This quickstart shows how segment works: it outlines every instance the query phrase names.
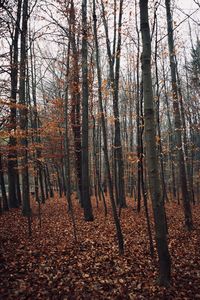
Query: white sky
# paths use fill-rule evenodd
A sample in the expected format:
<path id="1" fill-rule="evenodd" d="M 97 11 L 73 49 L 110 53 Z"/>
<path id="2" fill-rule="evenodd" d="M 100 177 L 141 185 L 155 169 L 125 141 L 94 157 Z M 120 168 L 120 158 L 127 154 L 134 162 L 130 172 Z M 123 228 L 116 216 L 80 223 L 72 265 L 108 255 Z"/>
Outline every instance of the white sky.
<path id="1" fill-rule="evenodd" d="M 190 10 L 191 9 L 195 9 L 199 6 L 192 0 L 179 0 L 177 1 L 176 1 L 178 6 L 182 8 Z"/>
<path id="2" fill-rule="evenodd" d="M 179 24 L 179 22 L 184 21 L 175 31 L 175 36 L 178 37 L 178 40 L 182 39 L 182 45 L 183 43 L 186 48 L 191 48 L 190 34 L 189 27 L 189 22 L 191 27 L 191 32 L 193 43 L 195 44 L 197 36 L 200 37 L 200 0 L 195 0 L 199 3 L 199 7 L 194 1 L 194 0 L 172 0 L 172 4 L 173 3 L 175 8 L 174 13 L 173 20 L 178 22 L 176 23 Z M 191 15 L 191 17 L 187 19 L 187 15 Z"/>

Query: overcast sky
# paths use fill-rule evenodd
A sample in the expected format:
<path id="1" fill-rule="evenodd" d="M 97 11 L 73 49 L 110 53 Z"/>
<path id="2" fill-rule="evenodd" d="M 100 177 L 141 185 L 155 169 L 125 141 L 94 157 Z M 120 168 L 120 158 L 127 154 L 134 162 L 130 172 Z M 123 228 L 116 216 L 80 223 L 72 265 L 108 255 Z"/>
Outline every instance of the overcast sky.
<path id="1" fill-rule="evenodd" d="M 183 7 L 185 9 L 194 9 L 192 8 L 196 9 L 198 7 L 193 0 L 177 0 L 179 1 L 175 1 L 177 2 L 179 6 Z"/>
<path id="2" fill-rule="evenodd" d="M 181 34 L 180 34 L 183 40 L 184 38 L 186 43 L 187 45 L 187 39 L 185 39 L 185 38 L 189 36 L 189 26 L 188 24 L 190 20 L 191 30 L 192 36 L 194 40 L 196 39 L 197 35 L 200 36 L 200 0 L 195 0 L 198 1 L 199 3 L 199 7 L 194 1 L 194 0 L 174 0 L 175 6 L 176 7 L 175 11 L 174 20 L 176 20 L 178 16 L 178 22 L 184 20 L 179 29 Z M 192 16 L 189 18 L 187 18 L 187 14 Z"/>

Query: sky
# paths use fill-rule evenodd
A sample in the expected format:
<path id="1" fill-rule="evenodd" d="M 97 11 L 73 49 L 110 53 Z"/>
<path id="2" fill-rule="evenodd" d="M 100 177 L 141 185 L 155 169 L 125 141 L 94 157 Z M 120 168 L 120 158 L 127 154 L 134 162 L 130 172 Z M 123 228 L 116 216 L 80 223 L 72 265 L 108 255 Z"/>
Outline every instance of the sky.
<path id="1" fill-rule="evenodd" d="M 175 4 L 181 11 L 182 9 L 184 13 L 183 14 L 180 10 L 179 12 L 182 17 L 187 16 L 184 14 L 192 14 L 190 13 L 195 12 L 191 17 L 191 21 L 195 20 L 196 21 L 199 23 L 199 29 L 200 27 L 200 0 L 195 0 L 199 2 L 199 6 L 196 4 L 194 0 L 176 0 L 173 2 L 177 3 Z M 196 13 L 195 11 L 199 8 L 199 9 Z"/>
<path id="2" fill-rule="evenodd" d="M 190 9 L 188 10 L 192 9 L 196 9 L 198 7 L 193 0 L 180 0 L 176 1 L 179 6 L 185 9 Z M 200 1 L 199 2 L 200 4 Z"/>
<path id="3" fill-rule="evenodd" d="M 183 21 L 183 22 L 180 26 L 175 34 L 178 33 L 179 40 L 181 38 L 185 46 L 191 47 L 190 39 L 190 35 L 189 24 L 190 22 L 191 30 L 191 34 L 194 44 L 198 35 L 199 37 L 200 35 L 200 0 L 195 0 L 199 2 L 199 6 L 196 4 L 194 0 L 174 0 L 175 6 L 177 9 L 175 10 L 174 19 L 175 21 L 177 18 L 178 22 L 177 23 Z M 191 15 L 191 17 L 187 19 L 187 15 Z"/>

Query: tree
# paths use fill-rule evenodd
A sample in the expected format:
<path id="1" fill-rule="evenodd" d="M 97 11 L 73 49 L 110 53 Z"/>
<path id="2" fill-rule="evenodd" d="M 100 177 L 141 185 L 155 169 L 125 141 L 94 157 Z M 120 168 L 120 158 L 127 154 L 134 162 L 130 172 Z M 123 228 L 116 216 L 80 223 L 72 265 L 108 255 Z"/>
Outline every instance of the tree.
<path id="1" fill-rule="evenodd" d="M 70 83 L 71 101 L 71 121 L 74 137 L 75 159 L 77 177 L 78 185 L 78 193 L 81 204 L 83 206 L 81 197 L 82 183 L 82 165 L 81 161 L 82 157 L 81 152 L 81 135 L 80 112 L 80 103 L 81 99 L 80 92 L 79 67 L 79 52 L 77 47 L 76 38 L 76 22 L 75 13 L 74 2 L 75 1 L 71 0 L 70 4 L 70 18 L 69 37 L 71 44 L 72 53 L 71 54 L 71 62 L 72 66 L 70 74 L 70 79 L 71 85 Z"/>
<path id="2" fill-rule="evenodd" d="M 2 155 L 0 152 L 0 186 L 2 197 L 2 210 L 4 211 L 8 211 L 9 207 L 8 205 L 7 196 L 4 177 L 3 166 Z"/>
<path id="3" fill-rule="evenodd" d="M 143 82 L 144 104 L 144 115 L 145 137 L 145 143 L 147 166 L 149 181 L 149 186 L 153 209 L 155 228 L 157 252 L 158 252 L 159 268 L 159 276 L 158 281 L 160 285 L 168 286 L 171 276 L 171 267 L 170 256 L 168 248 L 167 239 L 166 225 L 165 210 L 161 190 L 161 182 L 159 174 L 159 163 L 157 154 L 156 136 L 155 111 L 153 101 L 152 79 L 151 70 L 151 42 L 149 25 L 148 6 L 148 0 L 140 0 L 140 23 L 141 27 L 143 51 L 142 54 L 142 70 Z"/>
<path id="4" fill-rule="evenodd" d="M 119 10 L 118 31 L 118 35 L 117 46 L 115 50 L 116 38 L 116 24 L 114 24 L 114 28 L 113 53 L 111 51 L 111 45 L 109 37 L 108 24 L 106 21 L 106 14 L 104 4 L 101 0 L 103 21 L 106 37 L 106 42 L 107 52 L 109 64 L 109 76 L 113 100 L 113 109 L 115 130 L 114 145 L 114 171 L 116 179 L 115 180 L 115 186 L 116 200 L 117 204 L 121 207 L 126 207 L 125 187 L 124 180 L 124 166 L 122 145 L 121 138 L 120 118 L 119 111 L 119 84 L 120 66 L 121 44 L 122 19 L 123 12 L 123 0 L 119 0 Z M 114 1 L 115 5 L 116 7 L 116 1 Z M 113 13 L 116 14 L 116 11 Z"/>
<path id="5" fill-rule="evenodd" d="M 124 241 L 119 218 L 117 214 L 117 212 L 114 195 L 113 190 L 113 184 L 111 176 L 110 166 L 108 152 L 107 134 L 106 129 L 106 125 L 104 111 L 103 107 L 102 90 L 102 78 L 100 65 L 99 58 L 99 48 L 97 32 L 97 24 L 96 9 L 96 5 L 95 0 L 93 0 L 93 27 L 95 40 L 96 56 L 97 73 L 98 85 L 98 98 L 101 117 L 101 121 L 103 134 L 103 142 L 105 162 L 108 180 L 108 185 L 110 198 L 112 209 L 113 216 L 116 228 L 117 237 L 118 241 L 119 253 L 122 254 L 124 253 Z"/>
<path id="6" fill-rule="evenodd" d="M 198 91 L 200 88 L 200 41 L 198 38 L 195 47 L 192 48 L 191 57 L 192 55 L 191 67 L 190 72 L 191 70 L 191 75 L 193 84 Z"/>
<path id="7" fill-rule="evenodd" d="M 186 174 L 186 170 L 184 156 L 183 148 L 182 133 L 181 112 L 180 114 L 179 102 L 177 82 L 177 75 L 175 51 L 173 35 L 173 22 L 170 5 L 170 0 L 165 0 L 167 19 L 168 38 L 169 56 L 170 62 L 171 78 L 171 82 L 173 97 L 173 111 L 174 119 L 175 135 L 176 149 L 178 153 L 179 176 L 182 194 L 182 198 L 185 218 L 185 225 L 187 230 L 191 230 L 193 226 L 192 216 L 188 186 Z"/>
<path id="8" fill-rule="evenodd" d="M 23 135 L 21 139 L 22 153 L 22 157 L 21 161 L 22 167 L 22 211 L 24 215 L 28 217 L 28 223 L 29 235 L 31 235 L 31 214 L 30 201 L 29 180 L 28 157 L 28 108 L 26 86 L 26 82 L 27 60 L 27 42 L 28 20 L 28 0 L 24 0 L 22 10 L 23 10 L 22 17 L 21 43 L 20 69 L 20 73 L 19 96 L 19 102 L 21 106 L 20 113 L 20 127 Z"/>
<path id="9" fill-rule="evenodd" d="M 19 189 L 19 177 L 17 169 L 18 165 L 17 159 L 16 144 L 16 139 L 14 134 L 16 130 L 16 107 L 17 99 L 18 77 L 18 46 L 20 30 L 21 10 L 22 4 L 22 0 L 18 0 L 17 3 L 17 11 L 16 18 L 14 26 L 14 31 L 12 35 L 12 42 L 10 48 L 10 64 L 11 72 L 10 70 L 11 88 L 11 98 L 10 121 L 10 135 L 9 142 L 8 165 L 8 187 L 9 191 L 8 196 L 9 200 L 9 204 L 12 209 L 18 207 L 21 201 L 21 197 Z"/>
<path id="10" fill-rule="evenodd" d="M 90 198 L 89 183 L 89 171 L 88 148 L 88 99 L 89 95 L 88 84 L 88 64 L 87 59 L 88 55 L 87 36 L 87 0 L 83 0 L 82 3 L 82 188 L 81 195 L 84 211 L 84 216 L 86 221 L 93 221 L 94 217 L 93 218 L 92 207 Z"/>

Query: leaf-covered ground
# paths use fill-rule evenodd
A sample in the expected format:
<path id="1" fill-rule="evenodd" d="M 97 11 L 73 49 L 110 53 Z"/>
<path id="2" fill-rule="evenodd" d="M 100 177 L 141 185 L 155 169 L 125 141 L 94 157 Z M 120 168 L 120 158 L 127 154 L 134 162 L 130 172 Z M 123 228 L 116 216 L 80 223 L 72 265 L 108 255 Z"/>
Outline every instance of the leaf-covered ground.
<path id="1" fill-rule="evenodd" d="M 18 209 L 13 210 L 0 216 L 0 299 L 16 299 L 20 300 L 27 299 L 61 299 L 65 300 L 78 299 L 181 299 L 200 299 L 200 206 L 193 207 L 195 229 L 190 233 L 186 232 L 183 226 L 182 208 L 175 203 L 167 204 L 167 213 L 169 228 L 169 246 L 172 259 L 172 280 L 170 288 L 161 288 L 156 285 L 156 261 L 152 261 L 149 254 L 149 246 L 144 213 L 137 214 L 133 207 L 133 203 L 129 200 L 129 207 L 121 212 L 121 221 L 125 243 L 125 256 L 119 256 L 115 234 L 115 229 L 112 219 L 111 211 L 105 220 L 103 209 L 100 204 L 98 209 L 94 207 L 95 222 L 84 223 L 81 210 L 77 204 L 75 210 L 78 239 L 78 243 L 74 244 L 73 232 L 70 218 L 67 212 L 66 201 L 62 199 L 47 201 L 42 208 L 42 227 L 40 232 L 38 217 L 33 217 L 33 236 L 28 239 L 27 222 Z"/>

